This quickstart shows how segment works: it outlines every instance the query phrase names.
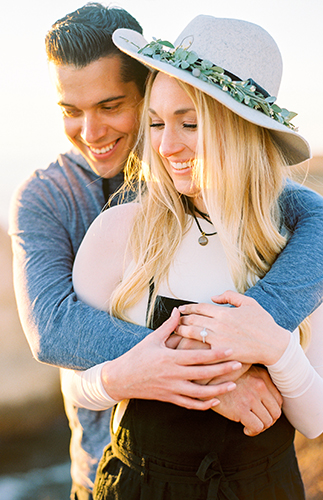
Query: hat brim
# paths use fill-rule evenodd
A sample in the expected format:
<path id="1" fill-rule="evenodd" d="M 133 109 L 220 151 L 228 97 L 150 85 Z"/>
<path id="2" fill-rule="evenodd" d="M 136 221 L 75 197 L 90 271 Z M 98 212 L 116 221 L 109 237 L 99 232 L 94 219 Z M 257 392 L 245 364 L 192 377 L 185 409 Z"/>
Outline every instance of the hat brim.
<path id="1" fill-rule="evenodd" d="M 193 76 L 191 72 L 175 67 L 168 63 L 157 60 L 137 52 L 149 43 L 139 32 L 124 28 L 116 30 L 113 34 L 113 41 L 120 50 L 143 64 L 149 68 L 159 71 L 176 78 L 193 86 L 217 100 L 239 116 L 252 123 L 272 131 L 272 136 L 282 150 L 288 164 L 291 165 L 297 164 L 309 159 L 311 156 L 311 151 L 308 142 L 299 134 L 261 112 L 251 108 L 244 104 L 240 103 L 230 96 L 230 94 L 211 84 Z"/>

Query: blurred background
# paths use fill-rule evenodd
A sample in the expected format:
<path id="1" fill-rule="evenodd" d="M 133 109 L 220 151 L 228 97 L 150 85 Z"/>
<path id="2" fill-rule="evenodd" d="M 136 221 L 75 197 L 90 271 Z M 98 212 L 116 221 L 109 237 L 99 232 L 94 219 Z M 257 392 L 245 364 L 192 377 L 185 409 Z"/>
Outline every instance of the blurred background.
<path id="1" fill-rule="evenodd" d="M 45 168 L 59 153 L 69 149 L 69 144 L 63 133 L 60 114 L 48 73 L 44 45 L 45 34 L 53 22 L 87 2 L 80 0 L 58 0 L 48 3 L 42 0 L 16 1 L 3 5 L 0 22 L 1 88 L 0 153 L 0 263 L 1 267 L 0 298 L 0 498 L 6 500 L 68 500 L 70 486 L 68 449 L 69 433 L 59 389 L 58 369 L 39 364 L 33 359 L 19 323 L 14 299 L 12 283 L 10 242 L 7 234 L 10 199 L 15 188 L 37 168 Z M 121 0 L 113 3 L 102 1 L 104 5 L 121 6 L 130 12 L 142 24 L 146 38 L 150 40 L 152 36 L 173 41 L 192 18 L 199 14 L 208 14 L 220 17 L 239 18 L 259 24 L 271 34 L 280 47 L 284 64 L 283 80 L 277 103 L 299 114 L 293 121 L 312 146 L 313 160 L 294 169 L 295 176 L 310 187 L 323 194 L 323 106 L 320 85 L 323 80 L 323 2 L 319 0 L 253 0 L 222 2 L 204 0 L 184 2 L 171 0 Z M 309 500 L 323 499 L 323 460 L 320 451 L 323 439 L 309 441 L 298 435 L 296 443 L 301 467 Z"/>

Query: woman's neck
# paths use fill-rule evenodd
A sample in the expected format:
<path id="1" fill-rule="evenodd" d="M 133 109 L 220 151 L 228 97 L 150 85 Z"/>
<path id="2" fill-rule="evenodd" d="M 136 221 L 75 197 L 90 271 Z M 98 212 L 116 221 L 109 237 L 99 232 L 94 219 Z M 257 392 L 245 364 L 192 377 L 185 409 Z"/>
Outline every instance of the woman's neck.
<path id="1" fill-rule="evenodd" d="M 209 215 L 208 215 L 206 207 L 202 199 L 199 197 L 194 198 L 186 197 L 187 205 L 188 207 L 188 211 L 193 214 L 197 217 L 200 218 L 209 219 Z"/>

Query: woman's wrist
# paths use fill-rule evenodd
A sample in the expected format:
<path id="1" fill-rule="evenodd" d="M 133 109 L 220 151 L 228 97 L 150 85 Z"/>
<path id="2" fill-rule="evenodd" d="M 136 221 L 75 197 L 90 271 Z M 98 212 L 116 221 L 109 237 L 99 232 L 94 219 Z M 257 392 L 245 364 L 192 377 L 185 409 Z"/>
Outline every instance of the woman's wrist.
<path id="1" fill-rule="evenodd" d="M 278 348 L 277 346 L 277 351 L 272 356 L 270 362 L 264 364 L 268 369 L 272 369 L 274 371 L 280 370 L 285 364 L 285 360 L 289 358 L 291 350 L 295 349 L 295 345 L 297 341 L 293 334 L 289 331 L 285 330 L 289 335 L 284 336 L 284 340 Z M 288 340 L 287 345 L 286 342 L 287 338 Z"/>
<path id="2" fill-rule="evenodd" d="M 283 396 L 294 397 L 294 398 L 299 396 L 306 391 L 313 381 L 314 375 L 314 370 L 304 352 L 295 335 L 291 333 L 288 347 L 281 358 L 273 365 L 267 367 L 273 381 Z"/>
<path id="3" fill-rule="evenodd" d="M 268 366 L 275 365 L 282 357 L 286 351 L 289 345 L 291 336 L 291 332 L 277 325 L 277 331 L 273 332 L 272 343 L 266 346 L 266 350 L 263 365 Z"/>
<path id="4" fill-rule="evenodd" d="M 114 361 L 109 361 L 102 364 L 100 372 L 100 381 L 102 389 L 108 398 L 116 404 L 116 403 L 120 402 L 123 398 L 114 390 L 114 386 L 113 381 L 115 379 L 114 374 L 115 371 L 114 366 Z"/>

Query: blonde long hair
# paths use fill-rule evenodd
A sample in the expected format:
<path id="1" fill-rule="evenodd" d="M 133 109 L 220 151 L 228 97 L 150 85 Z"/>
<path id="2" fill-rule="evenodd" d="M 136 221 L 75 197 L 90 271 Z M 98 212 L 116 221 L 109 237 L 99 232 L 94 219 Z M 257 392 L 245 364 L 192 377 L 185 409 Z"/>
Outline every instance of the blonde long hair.
<path id="1" fill-rule="evenodd" d="M 199 185 L 208 214 L 217 231 L 225 250 L 234 284 L 238 292 L 243 293 L 268 271 L 286 243 L 286 238 L 280 233 L 281 217 L 278 200 L 284 185 L 284 174 L 287 168 L 282 153 L 267 130 L 246 121 L 212 98 L 186 83 L 178 82 L 191 99 L 197 111 L 198 133 L 197 159 L 193 175 L 195 184 Z M 138 161 L 136 170 L 132 159 L 131 168 L 125 170 L 129 181 L 135 176 L 143 187 L 138 196 L 140 204 L 129 240 L 135 267 L 116 289 L 111 300 L 111 314 L 129 321 L 125 311 L 137 303 L 146 294 L 150 281 L 154 281 L 155 286 L 147 318 L 151 318 L 159 285 L 167 276 L 175 253 L 190 223 L 186 215 L 187 207 L 182 195 L 178 193 L 158 154 L 151 148 L 148 109 L 155 73 L 149 77 L 144 103 L 139 142 L 143 140 L 142 162 Z M 309 330 L 302 328 L 303 344 Z"/>

